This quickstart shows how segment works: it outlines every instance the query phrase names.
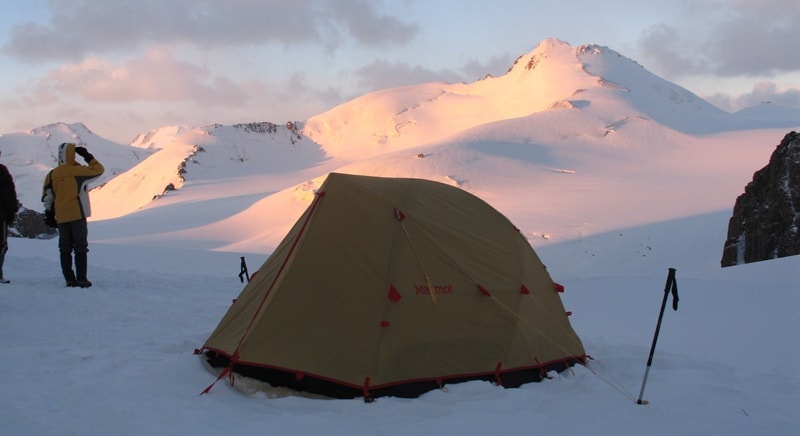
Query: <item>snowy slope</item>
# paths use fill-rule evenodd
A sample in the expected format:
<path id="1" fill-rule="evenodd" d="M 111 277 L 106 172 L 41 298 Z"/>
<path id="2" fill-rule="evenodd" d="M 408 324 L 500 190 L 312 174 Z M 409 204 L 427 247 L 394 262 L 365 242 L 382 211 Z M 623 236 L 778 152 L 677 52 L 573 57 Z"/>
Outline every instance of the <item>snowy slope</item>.
<path id="1" fill-rule="evenodd" d="M 734 114 L 743 124 L 751 124 L 758 123 L 764 126 L 773 126 L 777 127 L 784 126 L 789 126 L 793 127 L 797 125 L 797 120 L 800 119 L 800 108 L 792 108 L 783 106 L 769 102 L 762 102 L 761 104 L 740 110 Z"/>
<path id="2" fill-rule="evenodd" d="M 324 154 L 317 145 L 287 127 L 265 122 L 229 126 L 217 125 L 199 128 L 171 126 L 153 131 L 136 139 L 133 144 L 152 150 L 153 154 L 147 159 L 102 187 L 91 192 L 91 200 L 95 206 L 92 219 L 97 220 L 116 218 L 135 212 L 146 206 L 157 207 L 176 201 L 190 201 L 187 194 L 178 198 L 158 198 L 191 183 L 204 184 L 206 180 L 217 179 L 215 183 L 227 181 L 219 175 L 235 179 L 234 184 L 253 178 L 258 179 L 318 165 L 324 158 Z M 234 186 L 222 190 L 225 197 L 234 191 L 241 195 L 244 188 L 250 194 L 253 189 Z M 255 191 L 265 195 L 271 190 L 262 186 Z M 206 190 L 204 196 L 207 200 L 211 194 Z"/>
<path id="3" fill-rule="evenodd" d="M 573 325 L 593 359 L 590 364 L 517 389 L 503 389 L 483 381 L 448 386 L 447 391 L 432 391 L 416 399 L 383 398 L 369 405 L 360 400 L 313 399 L 237 377 L 233 387 L 221 380 L 207 395 L 199 395 L 218 375 L 191 351 L 204 342 L 242 286 L 237 277 L 240 255 L 246 255 L 252 272 L 262 258 L 241 252 L 212 252 L 189 241 L 169 247 L 92 242 L 89 271 L 96 286 L 85 290 L 64 289 L 59 276 L 55 241 L 13 240 L 5 268 L 13 283 L 0 289 L 0 370 L 4 375 L 0 406 L 0 424 L 7 435 L 164 434 L 213 435 L 232 431 L 241 433 L 358 435 L 365 434 L 529 434 L 533 431 L 555 434 L 751 435 L 756 434 L 792 434 L 800 423 L 795 410 L 800 398 L 800 379 L 790 363 L 800 358 L 797 342 L 800 327 L 797 259 L 788 258 L 722 269 L 717 265 L 728 214 L 713 213 L 589 236 L 536 248 L 552 275 L 567 287 L 563 299 Z M 681 300 L 678 311 L 667 310 L 644 397 L 650 405 L 636 405 L 668 267 L 676 267 Z M 154 224 L 147 231 L 159 232 L 185 217 L 175 213 Z M 108 220 L 91 226 L 94 231 Z"/>
<path id="4" fill-rule="evenodd" d="M 562 241 L 633 225 L 658 222 L 690 215 L 731 209 L 733 202 L 753 173 L 765 163 L 785 132 L 777 129 L 741 131 L 696 137 L 674 131 L 650 120 L 637 119 L 611 127 L 577 110 L 552 110 L 526 117 L 492 123 L 470 130 L 442 143 L 416 147 L 352 162 L 334 169 L 339 172 L 365 175 L 424 178 L 458 186 L 483 198 L 507 215 L 534 243 Z M 270 253 L 294 221 L 311 202 L 313 190 L 321 186 L 326 172 L 257 201 L 228 220 L 221 220 L 189 230 L 194 237 L 215 237 L 215 249 Z"/>

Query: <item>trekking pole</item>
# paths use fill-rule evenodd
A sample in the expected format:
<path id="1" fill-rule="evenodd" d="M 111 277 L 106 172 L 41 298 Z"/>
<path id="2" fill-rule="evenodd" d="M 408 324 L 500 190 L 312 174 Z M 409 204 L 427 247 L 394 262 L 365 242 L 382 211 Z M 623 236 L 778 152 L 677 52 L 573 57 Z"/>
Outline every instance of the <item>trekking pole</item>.
<path id="1" fill-rule="evenodd" d="M 651 366 L 656 345 L 669 293 L 671 292 L 673 296 L 673 310 L 677 310 L 679 300 L 677 290 L 677 285 L 675 277 L 676 270 L 670 267 L 665 287 L 664 294 L 657 323 L 652 344 L 650 350 L 646 368 L 637 404 L 644 405 L 648 404 L 648 401 L 642 399 Z"/>
<path id="2" fill-rule="evenodd" d="M 246 276 L 247 282 L 251 281 L 250 280 L 250 277 L 248 273 L 244 255 L 243 257 L 242 255 L 241 260 L 240 270 L 239 277 L 241 282 L 244 283 L 244 280 Z"/>

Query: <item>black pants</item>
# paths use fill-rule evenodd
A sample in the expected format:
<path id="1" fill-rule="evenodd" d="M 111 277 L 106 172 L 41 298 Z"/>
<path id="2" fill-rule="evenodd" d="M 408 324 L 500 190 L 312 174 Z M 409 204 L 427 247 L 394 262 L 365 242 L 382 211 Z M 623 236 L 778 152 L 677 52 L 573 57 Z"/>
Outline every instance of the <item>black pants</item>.
<path id="1" fill-rule="evenodd" d="M 0 278 L 3 278 L 3 266 L 6 252 L 8 251 L 8 243 L 7 239 L 8 235 L 8 224 L 5 222 L 0 222 L 0 230 L 2 230 L 2 234 L 0 234 Z"/>
<path id="2" fill-rule="evenodd" d="M 60 258 L 62 271 L 67 281 L 78 280 L 86 280 L 87 268 L 88 238 L 88 228 L 86 219 L 58 224 Z M 72 270 L 72 256 L 73 250 L 75 259 L 75 271 Z"/>

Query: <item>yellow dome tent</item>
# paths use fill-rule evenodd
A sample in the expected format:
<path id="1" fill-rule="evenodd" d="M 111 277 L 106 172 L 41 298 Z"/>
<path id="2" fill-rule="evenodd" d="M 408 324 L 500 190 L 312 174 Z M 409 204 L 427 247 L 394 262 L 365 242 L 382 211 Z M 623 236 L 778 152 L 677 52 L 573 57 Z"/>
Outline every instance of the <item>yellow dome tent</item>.
<path id="1" fill-rule="evenodd" d="M 374 177 L 330 173 L 316 194 L 314 200 L 276 249 L 246 285 L 202 348 L 212 365 L 224 367 L 220 379 L 231 371 L 264 380 L 275 385 L 342 398 L 364 396 L 365 400 L 386 395 L 412 397 L 445 384 L 474 379 L 490 380 L 508 388 L 540 379 L 550 370 L 562 370 L 576 363 L 586 363 L 583 345 L 572 329 L 554 283 L 527 240 L 509 220 L 484 201 L 459 188 L 423 179 Z"/>

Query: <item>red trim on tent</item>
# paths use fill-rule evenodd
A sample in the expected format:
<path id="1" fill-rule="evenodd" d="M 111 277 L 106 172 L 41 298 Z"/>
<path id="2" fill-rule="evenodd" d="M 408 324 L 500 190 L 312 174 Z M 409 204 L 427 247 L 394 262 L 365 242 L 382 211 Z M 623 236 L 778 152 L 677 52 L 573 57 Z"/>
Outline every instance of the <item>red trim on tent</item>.
<path id="1" fill-rule="evenodd" d="M 394 301 L 392 302 L 397 302 L 401 299 L 401 295 L 394 286 L 395 285 L 390 285 L 388 296 L 389 300 Z"/>
<path id="2" fill-rule="evenodd" d="M 492 295 L 489 290 L 488 290 L 481 285 L 479 284 L 477 285 L 480 291 L 480 292 L 486 296 L 491 297 Z"/>
<path id="3" fill-rule="evenodd" d="M 520 293 L 526 295 L 530 294 L 530 292 L 527 287 L 523 284 L 522 284 L 520 289 Z"/>
<path id="4" fill-rule="evenodd" d="M 557 292 L 563 293 L 565 289 L 563 285 L 559 284 L 560 283 L 553 282 L 554 290 Z"/>
<path id="5" fill-rule="evenodd" d="M 399 221 L 403 221 L 405 218 L 405 216 L 403 212 L 396 208 L 394 208 L 394 212 L 395 218 Z"/>
<path id="6" fill-rule="evenodd" d="M 485 372 L 450 374 L 446 376 L 441 376 L 414 378 L 396 381 L 373 386 L 363 385 L 358 385 L 334 378 L 315 374 L 303 373 L 307 376 L 313 377 L 317 379 L 334 383 L 343 386 L 364 390 L 365 387 L 371 390 L 424 381 L 435 381 L 439 383 L 443 383 L 447 380 L 464 378 L 477 377 L 493 374 L 495 374 L 495 370 Z M 569 356 L 559 359 L 555 359 L 541 364 L 508 368 L 499 370 L 500 374 L 532 369 L 540 369 L 559 363 L 575 362 L 581 364 L 586 364 L 587 354 L 577 356 Z M 251 362 L 237 361 L 237 364 L 272 369 L 292 373 L 298 372 L 296 370 L 279 366 L 262 364 Z M 222 355 L 230 357 L 227 353 L 215 348 L 204 348 L 207 350 L 216 352 Z M 369 383 L 369 376 L 364 380 Z"/>
<path id="7" fill-rule="evenodd" d="M 304 378 L 305 374 L 301 372 L 296 372 L 295 374 L 296 380 L 300 380 Z"/>

